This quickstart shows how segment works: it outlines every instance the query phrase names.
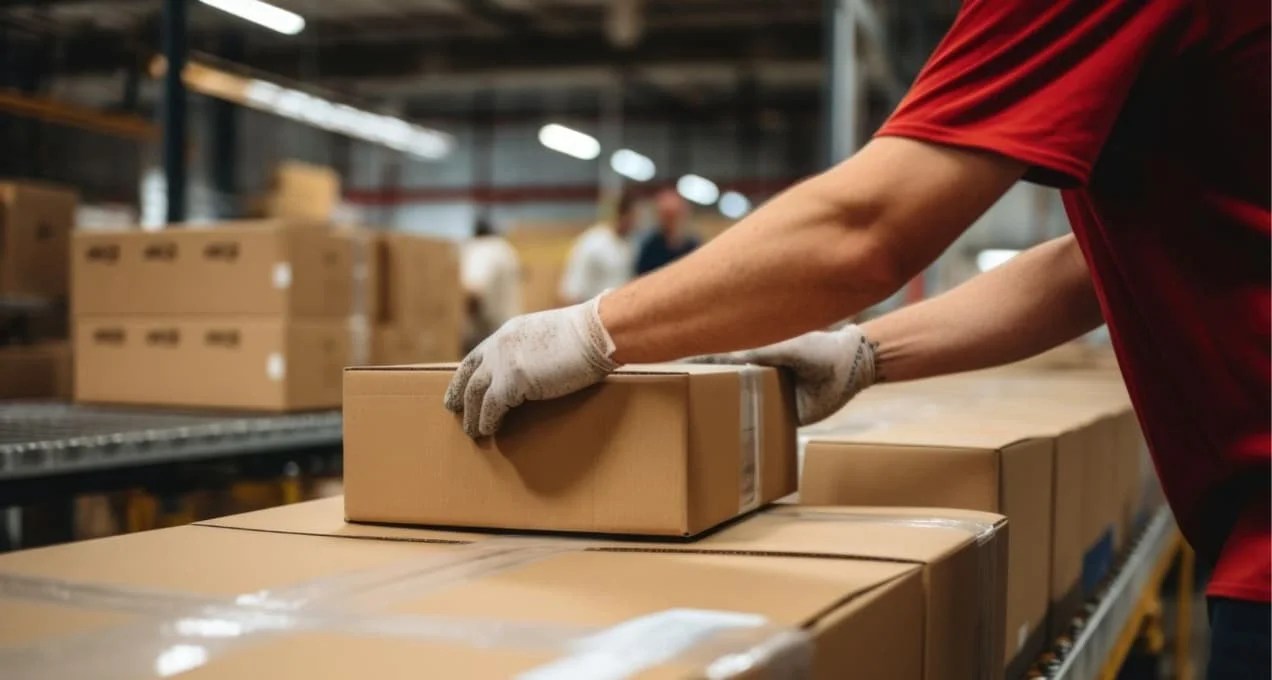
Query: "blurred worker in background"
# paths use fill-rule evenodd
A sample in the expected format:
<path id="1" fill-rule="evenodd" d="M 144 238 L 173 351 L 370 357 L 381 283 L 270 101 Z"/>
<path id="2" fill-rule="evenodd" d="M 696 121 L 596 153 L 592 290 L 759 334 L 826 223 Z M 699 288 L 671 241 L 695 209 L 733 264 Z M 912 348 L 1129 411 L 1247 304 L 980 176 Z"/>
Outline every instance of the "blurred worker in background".
<path id="1" fill-rule="evenodd" d="M 683 198 L 672 188 L 660 190 L 655 198 L 655 208 L 657 213 L 658 223 L 653 233 L 649 234 L 641 245 L 636 265 L 636 274 L 640 276 L 658 269 L 686 255 L 696 249 L 700 244 L 696 237 L 685 232 L 689 209 Z"/>
<path id="2" fill-rule="evenodd" d="M 1272 632 L 1272 427 L 1272 229 L 1269 119 L 1270 5 L 1268 1 L 1153 0 L 1051 0 L 1047 2 L 965 1 L 946 36 L 890 119 L 855 156 L 783 193 L 686 259 L 587 303 L 515 319 L 471 353 L 457 372 L 445 401 L 473 436 L 492 434 L 507 411 L 526 400 L 557 397 L 600 381 L 617 366 L 776 344 L 725 358 L 790 368 L 795 378 L 800 422 L 824 419 L 877 380 L 898 381 L 982 368 L 1026 358 L 1106 323 L 1166 495 L 1185 536 L 1213 570 L 1208 589 L 1211 631 L 1209 678 L 1268 678 Z M 946 293 L 858 326 L 812 332 L 882 300 L 919 273 L 1015 182 L 1022 179 L 1062 188 L 1073 234 L 1040 245 Z"/>
<path id="3" fill-rule="evenodd" d="M 505 322 L 521 313 L 521 288 L 519 259 L 515 250 L 508 241 L 495 232 L 489 220 L 483 217 L 475 222 L 474 237 L 461 245 L 461 279 L 467 299 L 468 313 L 468 325 L 465 335 L 466 347 L 473 347 Z"/>
<path id="4" fill-rule="evenodd" d="M 607 290 L 619 287 L 630 280 L 633 275 L 633 249 L 629 238 L 635 221 L 635 197 L 631 192 L 625 191 L 619 196 L 612 219 L 595 225 L 583 232 L 573 244 L 559 288 L 559 295 L 564 304 L 576 304 L 592 298 Z"/>

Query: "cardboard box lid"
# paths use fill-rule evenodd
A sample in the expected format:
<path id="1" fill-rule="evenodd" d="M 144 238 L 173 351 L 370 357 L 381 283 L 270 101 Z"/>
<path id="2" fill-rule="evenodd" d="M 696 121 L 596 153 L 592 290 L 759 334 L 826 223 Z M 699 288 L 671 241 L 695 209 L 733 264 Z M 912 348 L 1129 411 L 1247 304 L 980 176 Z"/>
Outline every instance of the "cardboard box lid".
<path id="1" fill-rule="evenodd" d="M 1008 416 L 998 419 L 973 413 L 961 413 L 945 410 L 936 414 L 925 412 L 916 414 L 914 419 L 903 422 L 883 423 L 876 427 L 864 429 L 827 427 L 823 428 L 806 428 L 801 431 L 801 439 L 811 444 L 887 445 L 997 451 L 1026 440 L 1050 436 L 1050 431 L 1036 423 L 1014 420 Z"/>

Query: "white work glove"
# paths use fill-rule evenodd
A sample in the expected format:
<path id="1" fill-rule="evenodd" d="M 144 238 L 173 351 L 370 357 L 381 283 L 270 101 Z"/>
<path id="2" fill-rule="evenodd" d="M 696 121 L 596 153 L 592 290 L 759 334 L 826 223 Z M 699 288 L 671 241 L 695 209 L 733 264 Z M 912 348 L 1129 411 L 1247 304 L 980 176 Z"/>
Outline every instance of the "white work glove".
<path id="1" fill-rule="evenodd" d="M 599 297 L 574 306 L 524 315 L 508 321 L 476 347 L 461 363 L 444 396 L 445 408 L 463 415 L 463 430 L 473 438 L 493 435 L 509 410 L 528 400 L 543 400 L 566 395 L 599 382 L 618 366 L 610 358 L 615 345 L 598 316 Z"/>
<path id="2" fill-rule="evenodd" d="M 695 358 L 694 362 L 724 364 L 754 364 L 789 369 L 795 379 L 797 410 L 800 425 L 809 425 L 834 414 L 859 392 L 875 382 L 875 347 L 864 335 L 858 326 L 850 325 L 837 330 L 811 332 L 795 338 L 757 349 Z"/>

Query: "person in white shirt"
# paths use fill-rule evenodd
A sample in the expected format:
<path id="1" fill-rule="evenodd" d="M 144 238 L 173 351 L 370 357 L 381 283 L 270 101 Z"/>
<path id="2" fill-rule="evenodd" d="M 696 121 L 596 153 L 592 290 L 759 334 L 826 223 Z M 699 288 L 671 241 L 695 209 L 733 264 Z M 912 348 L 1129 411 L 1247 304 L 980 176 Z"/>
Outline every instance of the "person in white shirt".
<path id="1" fill-rule="evenodd" d="M 559 295 L 563 303 L 569 305 L 576 304 L 590 299 L 609 289 L 617 288 L 630 280 L 634 272 L 634 250 L 629 238 L 635 221 L 635 198 L 630 192 L 624 191 L 618 199 L 613 220 L 596 224 L 582 233 L 576 240 L 571 250 L 559 287 Z"/>
<path id="2" fill-rule="evenodd" d="M 461 278 L 468 300 L 468 328 L 466 334 L 467 347 L 473 347 L 509 319 L 521 314 L 522 308 L 519 258 L 514 248 L 502 237 L 496 233 L 487 219 L 481 218 L 476 222 L 474 238 L 464 243 L 461 250 Z"/>

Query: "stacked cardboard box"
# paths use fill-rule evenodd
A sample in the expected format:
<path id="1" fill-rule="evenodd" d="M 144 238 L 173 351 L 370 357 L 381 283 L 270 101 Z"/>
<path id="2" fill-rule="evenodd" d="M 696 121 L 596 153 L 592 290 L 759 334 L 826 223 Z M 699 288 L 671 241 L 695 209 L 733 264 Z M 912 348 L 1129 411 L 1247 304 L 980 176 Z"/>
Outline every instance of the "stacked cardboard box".
<path id="1" fill-rule="evenodd" d="M 1140 511 L 1144 448 L 1126 393 L 1116 375 L 1108 372 L 1016 371 L 985 372 L 871 389 L 826 424 L 806 430 L 800 500 L 814 504 L 931 504 L 1002 512 L 1014 525 L 1007 580 L 1008 598 L 1004 662 L 1010 675 L 1020 675 L 1050 634 L 1064 629 L 1082 601 L 1108 573 L 1115 553 L 1125 542 Z"/>
<path id="2" fill-rule="evenodd" d="M 375 256 L 380 295 L 373 314 L 374 323 L 371 356 L 374 364 L 399 364 L 456 360 L 460 358 L 463 327 L 464 297 L 461 288 L 457 246 L 453 242 L 402 233 L 381 233 L 376 240 Z"/>
<path id="3" fill-rule="evenodd" d="M 0 183 L 0 398 L 65 398 L 69 390 L 71 357 L 65 341 L 67 333 L 68 252 L 77 201 L 76 192 L 54 185 L 24 181 Z"/>
<path id="4" fill-rule="evenodd" d="M 340 370 L 347 365 L 366 362 L 369 343 L 368 312 L 376 296 L 368 233 L 333 229 L 322 223 L 293 220 L 262 220 L 226 223 L 212 227 L 174 226 L 159 232 L 128 231 L 77 233 L 72 247 L 72 301 L 76 360 L 76 399 L 82 401 L 270 410 L 277 411 L 329 407 L 340 404 Z"/>
<path id="5" fill-rule="evenodd" d="M 694 543 L 516 537 L 344 523 L 338 497 L 183 527 L 0 556 L 0 571 L 11 585 L 0 600 L 0 621 L 21 621 L 21 626 L 0 626 L 0 647 L 44 651 L 12 656 L 18 676 L 169 675 L 181 672 L 208 678 L 259 676 L 298 678 L 325 676 L 524 678 L 855 677 L 926 680 L 1001 677 L 986 661 L 999 655 L 1002 593 L 994 577 L 1004 569 L 1005 525 L 999 515 L 955 510 L 781 508 L 756 515 Z"/>
<path id="6" fill-rule="evenodd" d="M 268 191 L 261 196 L 253 211 L 262 217 L 274 218 L 329 221 L 336 218 L 336 210 L 341 200 L 341 178 L 333 168 L 288 160 L 279 163 L 275 168 Z"/>

